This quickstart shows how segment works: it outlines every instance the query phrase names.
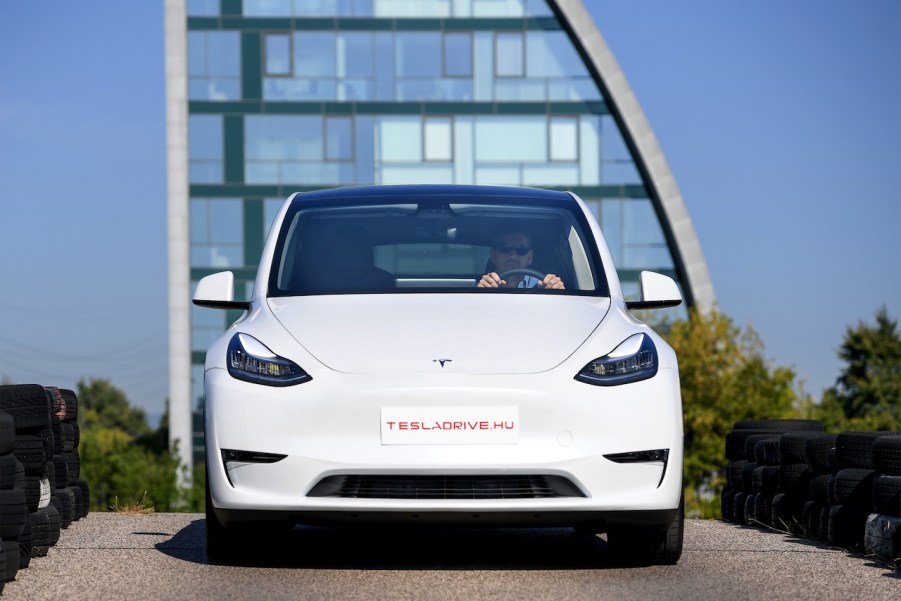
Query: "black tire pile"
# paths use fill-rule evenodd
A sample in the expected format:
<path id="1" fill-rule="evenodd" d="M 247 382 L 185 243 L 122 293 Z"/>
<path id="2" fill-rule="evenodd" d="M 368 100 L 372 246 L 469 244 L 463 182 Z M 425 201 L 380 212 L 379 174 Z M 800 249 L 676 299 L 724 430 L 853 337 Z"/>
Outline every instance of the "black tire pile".
<path id="1" fill-rule="evenodd" d="M 19 569 L 27 568 L 32 557 L 46 556 L 50 547 L 59 541 L 61 530 L 89 513 L 89 488 L 87 483 L 79 478 L 80 460 L 78 452 L 79 432 L 77 421 L 77 399 L 74 391 L 32 384 L 0 386 L 0 593 L 5 582 L 14 580 Z"/>
<path id="2" fill-rule="evenodd" d="M 826 433 L 821 422 L 813 420 L 745 420 L 736 423 L 725 440 L 727 484 L 721 494 L 723 518 L 734 523 L 770 528 L 854 551 L 861 551 L 901 568 L 901 432 L 856 432 Z"/>

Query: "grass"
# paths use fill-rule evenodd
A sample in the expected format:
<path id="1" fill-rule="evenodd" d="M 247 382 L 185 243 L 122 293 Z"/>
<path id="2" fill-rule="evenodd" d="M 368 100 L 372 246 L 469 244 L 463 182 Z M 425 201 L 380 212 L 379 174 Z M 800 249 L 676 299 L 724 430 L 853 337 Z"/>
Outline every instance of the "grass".
<path id="1" fill-rule="evenodd" d="M 135 503 L 130 505 L 126 504 L 120 504 L 118 496 L 114 497 L 113 502 L 109 509 L 113 512 L 128 515 L 149 515 L 155 512 L 154 506 L 149 506 L 145 504 L 147 491 L 144 491 L 142 498 Z"/>

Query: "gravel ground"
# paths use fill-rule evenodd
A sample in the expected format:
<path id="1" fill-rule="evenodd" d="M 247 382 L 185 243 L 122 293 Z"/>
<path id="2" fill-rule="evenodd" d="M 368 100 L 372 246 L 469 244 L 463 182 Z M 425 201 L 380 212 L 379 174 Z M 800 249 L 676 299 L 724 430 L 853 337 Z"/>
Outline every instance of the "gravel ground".
<path id="1" fill-rule="evenodd" d="M 259 565 L 234 567 L 208 565 L 204 553 L 203 514 L 157 514 L 145 516 L 94 513 L 67 528 L 46 557 L 34 559 L 3 592 L 3 599 L 43 600 L 120 599 L 441 599 L 628 600 L 632 599 L 749 600 L 769 599 L 814 600 L 901 600 L 901 573 L 886 564 L 864 556 L 798 539 L 789 535 L 712 520 L 687 520 L 683 558 L 678 565 L 623 569 L 612 562 L 602 538 L 577 536 L 567 529 L 529 530 L 424 530 L 413 533 L 316 529 L 295 530 L 276 552 L 266 552 L 273 541 L 261 540 Z"/>

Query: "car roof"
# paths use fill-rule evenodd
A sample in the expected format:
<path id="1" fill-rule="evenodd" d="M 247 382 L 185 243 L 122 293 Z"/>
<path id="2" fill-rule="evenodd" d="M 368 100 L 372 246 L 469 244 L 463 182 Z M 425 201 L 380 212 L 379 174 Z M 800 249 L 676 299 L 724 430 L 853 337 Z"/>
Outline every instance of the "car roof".
<path id="1" fill-rule="evenodd" d="M 569 193 L 564 191 L 525 187 L 453 184 L 408 184 L 404 185 L 375 185 L 333 188 L 301 193 L 295 197 L 295 201 L 326 200 L 330 198 L 378 197 L 383 196 L 395 198 L 401 197 L 444 196 L 490 196 L 510 198 L 523 197 L 528 198 L 553 200 L 557 202 L 577 202 Z"/>

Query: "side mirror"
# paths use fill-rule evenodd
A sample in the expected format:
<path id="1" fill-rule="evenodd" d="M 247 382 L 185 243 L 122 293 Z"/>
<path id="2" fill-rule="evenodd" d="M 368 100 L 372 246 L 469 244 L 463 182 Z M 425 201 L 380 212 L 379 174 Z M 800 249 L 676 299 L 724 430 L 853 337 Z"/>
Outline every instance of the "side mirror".
<path id="1" fill-rule="evenodd" d="M 247 310 L 250 306 L 250 302 L 233 300 L 233 294 L 234 277 L 232 271 L 224 271 L 206 276 L 199 281 L 193 296 L 193 303 L 201 307 L 223 309 L 238 309 Z"/>
<path id="2" fill-rule="evenodd" d="M 664 308 L 678 306 L 682 301 L 682 296 L 677 285 L 673 279 L 665 275 L 649 271 L 642 271 L 639 277 L 640 301 L 626 301 L 627 309 L 647 309 Z"/>

